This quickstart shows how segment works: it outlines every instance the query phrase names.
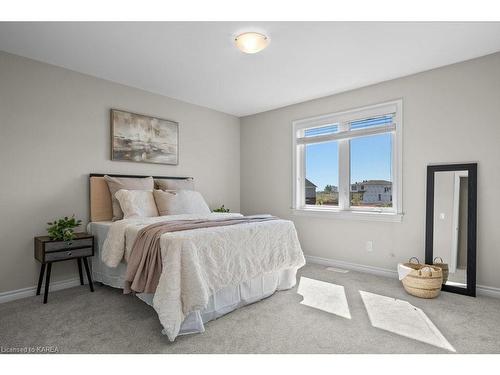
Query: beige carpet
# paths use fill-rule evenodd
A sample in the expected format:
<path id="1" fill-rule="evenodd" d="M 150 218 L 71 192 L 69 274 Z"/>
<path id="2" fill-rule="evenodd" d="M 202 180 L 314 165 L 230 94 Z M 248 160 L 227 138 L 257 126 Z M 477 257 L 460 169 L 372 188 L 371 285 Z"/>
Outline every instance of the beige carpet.
<path id="1" fill-rule="evenodd" d="M 277 293 L 269 298 L 231 313 L 207 324 L 205 333 L 180 337 L 172 344 L 160 333 L 161 327 L 153 309 L 134 297 L 122 295 L 120 290 L 96 285 L 96 293 L 90 293 L 87 287 L 77 287 L 52 293 L 46 306 L 41 303 L 41 296 L 0 304 L 0 347 L 55 346 L 59 352 L 70 353 L 453 353 L 450 347 L 458 353 L 500 353 L 500 300 L 483 297 L 473 298 L 444 292 L 437 300 L 424 300 L 408 296 L 401 287 L 398 280 L 352 272 L 344 274 L 328 271 L 322 266 L 308 265 L 299 272 L 298 279 L 302 279 L 297 289 Z"/>

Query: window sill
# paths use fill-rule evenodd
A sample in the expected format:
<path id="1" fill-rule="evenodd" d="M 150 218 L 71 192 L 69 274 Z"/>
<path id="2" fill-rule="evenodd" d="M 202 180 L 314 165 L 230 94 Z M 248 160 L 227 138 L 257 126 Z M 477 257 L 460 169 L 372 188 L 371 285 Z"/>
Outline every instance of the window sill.
<path id="1" fill-rule="evenodd" d="M 368 221 L 391 222 L 402 222 L 403 214 L 390 213 L 386 212 L 353 211 L 346 211 L 327 209 L 302 208 L 300 209 L 292 209 L 294 215 L 335 219 Z"/>

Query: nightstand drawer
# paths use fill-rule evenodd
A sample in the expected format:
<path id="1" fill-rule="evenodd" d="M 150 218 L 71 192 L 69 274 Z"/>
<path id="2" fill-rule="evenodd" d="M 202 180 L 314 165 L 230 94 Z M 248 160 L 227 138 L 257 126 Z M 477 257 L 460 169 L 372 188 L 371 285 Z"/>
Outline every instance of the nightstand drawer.
<path id="1" fill-rule="evenodd" d="M 76 239 L 68 241 L 64 241 L 50 242 L 45 243 L 45 252 L 48 252 L 68 249 L 72 249 L 86 247 L 92 247 L 93 243 L 93 238 L 86 238 L 82 239 Z"/>
<path id="2" fill-rule="evenodd" d="M 82 257 L 92 256 L 93 252 L 92 246 L 87 248 L 82 248 L 71 250 L 66 250 L 54 252 L 45 252 L 45 261 L 48 262 L 56 261 L 60 260 L 67 259 Z"/>

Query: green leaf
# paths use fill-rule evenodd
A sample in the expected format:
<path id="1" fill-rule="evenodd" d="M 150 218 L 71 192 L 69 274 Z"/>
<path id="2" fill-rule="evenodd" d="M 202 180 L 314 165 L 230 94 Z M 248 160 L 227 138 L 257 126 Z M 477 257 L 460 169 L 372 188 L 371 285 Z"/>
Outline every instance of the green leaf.
<path id="1" fill-rule="evenodd" d="M 76 220 L 74 213 L 71 218 L 66 216 L 53 222 L 48 222 L 49 227 L 47 229 L 48 234 L 51 239 L 60 240 L 71 240 L 75 238 L 73 227 L 74 228 L 78 227 L 82 222 L 82 220 Z"/>

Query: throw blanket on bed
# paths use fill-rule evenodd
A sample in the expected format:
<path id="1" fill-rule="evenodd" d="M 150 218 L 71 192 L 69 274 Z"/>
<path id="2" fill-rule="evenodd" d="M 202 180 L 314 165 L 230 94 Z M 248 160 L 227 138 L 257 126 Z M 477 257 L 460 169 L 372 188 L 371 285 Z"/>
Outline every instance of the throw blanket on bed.
<path id="1" fill-rule="evenodd" d="M 265 221 L 243 223 L 239 225 L 219 226 L 163 233 L 160 237 L 161 261 L 162 267 L 161 274 L 153 299 L 153 306 L 168 338 L 172 341 L 177 337 L 182 323 L 187 315 L 192 312 L 205 309 L 211 296 L 228 286 L 235 286 L 259 276 L 282 270 L 303 267 L 305 261 L 293 222 L 287 220 L 277 219 Z M 203 215 L 175 215 L 159 217 L 122 219 L 113 223 L 110 228 L 102 250 L 102 259 L 107 266 L 114 267 L 132 256 L 130 250 L 140 230 L 154 223 L 183 220 L 218 220 L 236 217 L 242 218 L 241 214 L 212 213 Z"/>
<path id="2" fill-rule="evenodd" d="M 278 218 L 266 215 L 267 216 L 245 216 L 211 220 L 202 219 L 196 220 L 182 220 L 162 222 L 152 224 L 140 230 L 135 240 L 128 260 L 124 291 L 125 295 L 132 292 L 143 293 L 155 293 L 160 277 L 162 270 L 162 263 L 160 243 L 160 236 L 166 233 L 205 228 L 226 226 L 247 223 L 253 223 L 273 220 L 277 220 Z"/>

